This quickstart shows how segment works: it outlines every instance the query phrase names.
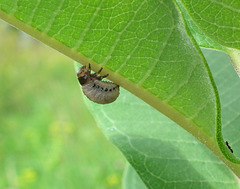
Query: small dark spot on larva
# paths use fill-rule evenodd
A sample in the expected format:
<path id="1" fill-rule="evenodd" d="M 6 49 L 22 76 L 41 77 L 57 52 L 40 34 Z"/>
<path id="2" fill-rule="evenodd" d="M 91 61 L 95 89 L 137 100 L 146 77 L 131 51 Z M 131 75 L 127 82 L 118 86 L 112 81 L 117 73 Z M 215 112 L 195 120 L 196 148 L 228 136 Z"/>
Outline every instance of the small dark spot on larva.
<path id="1" fill-rule="evenodd" d="M 103 87 L 101 87 L 101 91 L 103 91 Z"/>
<path id="2" fill-rule="evenodd" d="M 108 88 L 105 88 L 106 93 L 108 90 Z"/>
<path id="3" fill-rule="evenodd" d="M 96 88 L 99 88 L 101 86 L 97 85 Z"/>
<path id="4" fill-rule="evenodd" d="M 109 89 L 110 93 L 112 90 L 113 89 Z"/>
<path id="5" fill-rule="evenodd" d="M 92 86 L 93 87 L 97 86 L 96 85 L 95 82 Z"/>
<path id="6" fill-rule="evenodd" d="M 115 87 L 112 89 L 115 90 Z"/>

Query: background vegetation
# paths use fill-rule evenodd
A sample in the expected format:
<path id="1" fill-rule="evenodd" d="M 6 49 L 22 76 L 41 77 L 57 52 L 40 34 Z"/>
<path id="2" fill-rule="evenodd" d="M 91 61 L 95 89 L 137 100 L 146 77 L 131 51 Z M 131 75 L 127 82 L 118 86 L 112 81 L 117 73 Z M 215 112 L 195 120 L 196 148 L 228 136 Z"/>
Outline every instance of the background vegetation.
<path id="1" fill-rule="evenodd" d="M 71 60 L 1 21 L 0 24 L 0 135 L 0 188 L 9 188 L 13 189 L 18 188 L 49 188 L 53 189 L 70 188 L 121 188 L 121 177 L 124 165 L 124 159 L 119 152 L 106 139 L 97 127 L 85 106 L 82 102 L 81 95 Z"/>

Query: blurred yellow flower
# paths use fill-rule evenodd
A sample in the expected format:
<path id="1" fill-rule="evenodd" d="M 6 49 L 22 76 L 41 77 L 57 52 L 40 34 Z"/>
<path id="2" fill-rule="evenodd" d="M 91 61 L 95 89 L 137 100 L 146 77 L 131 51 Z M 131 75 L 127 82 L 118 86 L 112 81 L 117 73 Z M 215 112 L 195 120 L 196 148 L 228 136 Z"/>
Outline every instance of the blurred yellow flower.
<path id="1" fill-rule="evenodd" d="M 120 182 L 120 176 L 116 174 L 112 174 L 108 176 L 107 176 L 106 180 L 107 184 L 108 187 L 112 187 L 118 185 Z"/>
<path id="2" fill-rule="evenodd" d="M 37 179 L 37 175 L 36 171 L 31 168 L 26 168 L 23 170 L 22 171 L 20 175 L 19 180 L 20 185 L 24 186 L 25 185 L 35 182 Z"/>

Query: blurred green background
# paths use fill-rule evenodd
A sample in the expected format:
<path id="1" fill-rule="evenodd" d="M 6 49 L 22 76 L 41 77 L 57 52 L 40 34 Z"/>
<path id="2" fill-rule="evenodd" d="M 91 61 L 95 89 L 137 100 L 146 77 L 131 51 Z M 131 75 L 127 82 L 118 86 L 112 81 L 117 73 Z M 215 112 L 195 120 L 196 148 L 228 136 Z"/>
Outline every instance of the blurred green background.
<path id="1" fill-rule="evenodd" d="M 0 189 L 26 189 L 30 188 L 73 189 L 77 188 L 90 189 L 117 189 L 121 188 L 121 179 L 125 161 L 123 157 L 117 149 L 106 139 L 98 128 L 83 102 L 79 86 L 74 69 L 72 60 L 59 53 L 19 31 L 0 20 Z"/>

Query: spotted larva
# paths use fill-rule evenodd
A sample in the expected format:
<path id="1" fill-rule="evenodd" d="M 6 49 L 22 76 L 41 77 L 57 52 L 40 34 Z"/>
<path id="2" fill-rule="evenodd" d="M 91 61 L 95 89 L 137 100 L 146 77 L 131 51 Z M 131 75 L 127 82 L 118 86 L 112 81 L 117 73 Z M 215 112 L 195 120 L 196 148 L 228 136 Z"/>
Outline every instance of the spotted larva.
<path id="1" fill-rule="evenodd" d="M 85 66 L 80 67 L 77 73 L 78 80 L 79 82 L 82 86 L 83 93 L 92 101 L 101 104 L 105 104 L 110 103 L 116 100 L 119 95 L 119 85 L 116 84 L 111 82 L 106 81 L 102 81 L 102 79 L 107 77 L 108 75 L 109 74 L 102 76 L 99 75 L 103 68 L 101 68 L 98 72 L 91 74 L 91 68 L 89 63 L 89 69 Z"/>

